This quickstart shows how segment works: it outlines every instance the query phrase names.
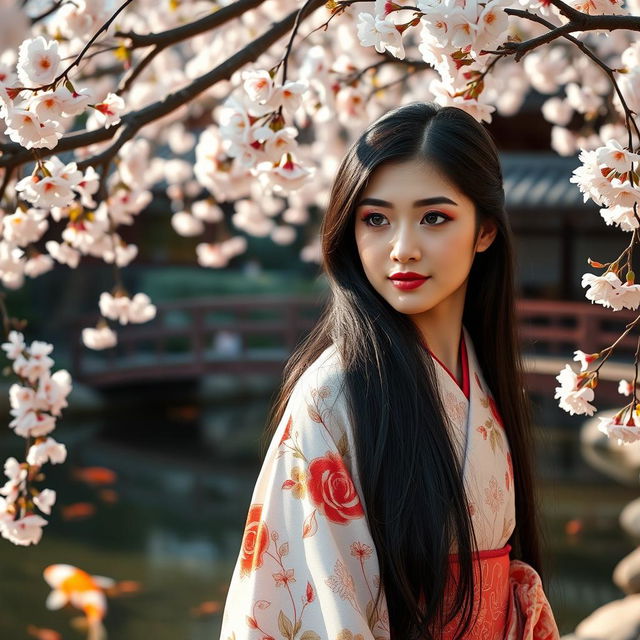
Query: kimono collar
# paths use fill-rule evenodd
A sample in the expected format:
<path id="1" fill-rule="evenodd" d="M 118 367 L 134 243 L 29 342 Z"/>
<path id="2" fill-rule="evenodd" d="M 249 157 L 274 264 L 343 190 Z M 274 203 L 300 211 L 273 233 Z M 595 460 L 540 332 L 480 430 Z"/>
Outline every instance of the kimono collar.
<path id="1" fill-rule="evenodd" d="M 450 370 L 431 350 L 423 340 L 422 342 L 423 346 L 448 374 L 456 384 L 462 391 L 467 399 L 470 399 L 469 365 L 465 337 L 465 330 L 463 325 L 461 331 L 458 354 L 458 361 L 461 365 L 462 375 L 462 382 L 458 381 L 455 376 Z"/>

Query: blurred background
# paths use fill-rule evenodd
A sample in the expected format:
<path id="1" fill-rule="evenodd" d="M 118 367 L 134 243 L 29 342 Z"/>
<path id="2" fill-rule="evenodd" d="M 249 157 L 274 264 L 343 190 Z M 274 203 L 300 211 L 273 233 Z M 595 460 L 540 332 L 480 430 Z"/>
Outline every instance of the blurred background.
<path id="1" fill-rule="evenodd" d="M 105 625 L 115 640 L 210 640 L 218 637 L 226 590 L 237 557 L 249 501 L 261 463 L 261 435 L 286 357 L 318 316 L 327 288 L 317 263 L 301 261 L 300 251 L 311 239 L 303 236 L 288 246 L 277 246 L 272 240 L 247 236 L 248 250 L 220 271 L 195 266 L 195 239 L 177 236 L 169 223 L 171 212 L 161 191 L 142 214 L 145 223 L 122 229 L 123 238 L 140 246 L 139 258 L 122 273 L 130 292 L 146 292 L 159 309 L 155 319 L 145 324 L 118 328 L 119 346 L 101 353 L 82 347 L 79 332 L 97 320 L 97 297 L 114 284 L 110 268 L 88 257 L 77 271 L 60 267 L 11 294 L 12 315 L 28 319 L 27 338 L 53 342 L 55 369 L 67 368 L 75 384 L 55 436 L 69 451 L 66 464 L 46 467 L 47 485 L 60 495 L 40 545 L 18 549 L 9 543 L 0 544 L 0 638 L 15 640 L 27 637 L 25 619 L 40 627 L 58 629 L 65 639 L 85 636 L 70 624 L 69 610 L 49 612 L 43 605 L 50 590 L 41 573 L 52 561 L 71 564 L 124 583 L 118 595 L 110 599 Z M 550 126 L 538 113 L 544 97 L 532 92 L 517 117 L 495 117 L 489 127 L 501 152 L 507 205 L 517 243 L 519 308 L 530 395 L 536 426 L 536 456 L 545 539 L 547 592 L 562 633 L 570 633 L 592 610 L 625 594 L 611 579 L 615 566 L 637 546 L 619 524 L 620 510 L 638 496 L 639 452 L 616 448 L 583 419 L 560 410 L 553 398 L 556 376 L 578 348 L 590 353 L 611 343 L 635 314 L 615 313 L 586 301 L 579 282 L 590 258 L 607 260 L 618 255 L 627 243 L 622 233 L 604 224 L 593 201 L 585 204 L 578 188 L 568 180 L 579 159 L 550 153 Z M 634 344 L 621 343 L 613 361 L 604 366 L 597 396 L 599 412 L 620 405 L 616 381 L 631 378 Z M 0 456 L 24 456 L 22 440 L 6 429 L 0 432 Z M 322 212 L 311 211 L 317 223 Z M 9 402 L 6 388 L 0 400 Z"/>

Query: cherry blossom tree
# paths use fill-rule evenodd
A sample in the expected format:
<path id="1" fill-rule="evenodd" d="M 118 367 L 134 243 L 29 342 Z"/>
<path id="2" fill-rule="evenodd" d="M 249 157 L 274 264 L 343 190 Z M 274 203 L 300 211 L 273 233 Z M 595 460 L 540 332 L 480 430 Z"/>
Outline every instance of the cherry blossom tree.
<path id="1" fill-rule="evenodd" d="M 561 155 L 580 154 L 572 179 L 587 199 L 597 203 L 605 223 L 631 235 L 627 249 L 612 262 L 587 261 L 598 273 L 583 274 L 587 300 L 615 310 L 640 306 L 640 285 L 636 285 L 631 256 L 638 241 L 640 62 L 640 0 L 487 0 L 419 0 L 404 6 L 391 1 L 179 0 L 160 6 L 147 0 L 127 0 L 110 13 L 106 3 L 92 0 L 0 1 L 0 116 L 6 128 L 0 133 L 0 280 L 5 352 L 19 381 L 11 387 L 12 429 L 26 440 L 25 462 L 10 458 L 4 466 L 8 481 L 0 491 L 0 534 L 17 544 L 38 543 L 56 492 L 34 486 L 44 463 L 63 463 L 67 451 L 50 436 L 72 385 L 67 371 L 50 374 L 52 345 L 35 340 L 26 348 L 22 324 L 9 314 L 11 292 L 54 268 L 79 268 L 89 255 L 114 266 L 114 287 L 99 296 L 100 321 L 82 332 L 86 349 L 108 349 L 117 343 L 117 325 L 153 320 L 157 309 L 145 292 L 129 293 L 122 283 L 121 271 L 135 259 L 139 248 L 124 241 L 118 229 L 135 224 L 158 188 L 164 189 L 172 207 L 171 224 L 177 235 L 199 237 L 212 224 L 218 241 L 198 243 L 194 258 L 201 267 L 219 269 L 247 250 L 246 234 L 289 245 L 309 222 L 309 207 L 324 208 L 337 165 L 352 139 L 369 122 L 393 106 L 423 99 L 464 109 L 481 122 L 491 123 L 493 113 L 515 115 L 532 89 L 548 96 L 540 116 L 552 124 L 552 148 Z M 572 414 L 593 414 L 599 370 L 620 340 L 598 353 L 575 352 L 579 373 L 568 364 L 557 377 L 559 405 Z M 623 443 L 640 440 L 640 407 L 637 394 L 637 352 L 634 382 L 620 381 L 620 391 L 632 400 L 600 428 Z M 302 261 L 321 261 L 317 236 L 299 254 Z M 51 219 L 64 227 L 59 238 L 45 239 Z M 223 214 L 222 204 L 234 209 L 229 221 Z"/>

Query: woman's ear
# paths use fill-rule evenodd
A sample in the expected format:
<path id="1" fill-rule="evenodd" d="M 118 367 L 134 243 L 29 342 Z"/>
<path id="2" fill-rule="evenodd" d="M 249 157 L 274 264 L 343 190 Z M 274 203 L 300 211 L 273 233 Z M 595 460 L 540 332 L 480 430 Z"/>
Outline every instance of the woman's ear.
<path id="1" fill-rule="evenodd" d="M 497 233 L 497 225 L 494 219 L 491 219 L 484 222 L 481 226 L 476 243 L 476 252 L 482 252 L 489 248 L 493 241 Z"/>

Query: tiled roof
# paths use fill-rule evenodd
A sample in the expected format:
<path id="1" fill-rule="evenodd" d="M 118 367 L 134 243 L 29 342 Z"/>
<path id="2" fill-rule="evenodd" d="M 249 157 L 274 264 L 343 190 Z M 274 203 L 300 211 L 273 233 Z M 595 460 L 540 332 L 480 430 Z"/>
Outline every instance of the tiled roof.
<path id="1" fill-rule="evenodd" d="M 562 157 L 554 153 L 531 152 L 527 153 L 504 152 L 500 153 L 506 202 L 508 210 L 547 207 L 555 209 L 584 209 L 584 207 L 598 207 L 590 200 L 586 202 L 576 184 L 569 182 L 573 170 L 581 164 L 577 156 Z"/>

